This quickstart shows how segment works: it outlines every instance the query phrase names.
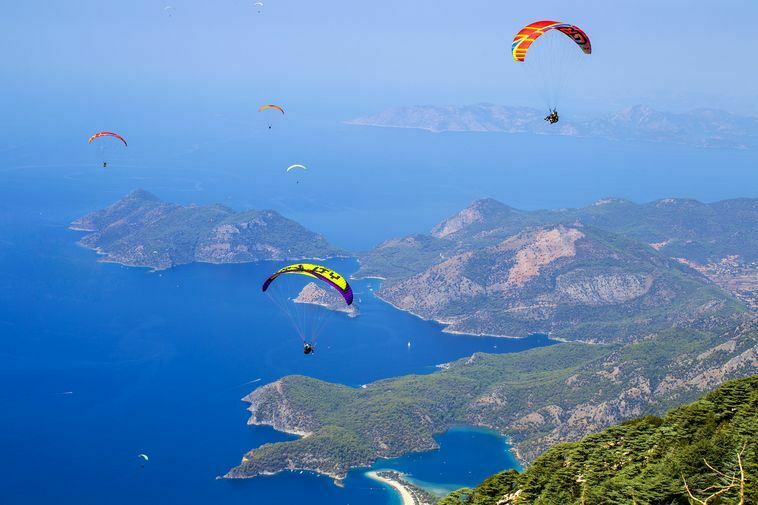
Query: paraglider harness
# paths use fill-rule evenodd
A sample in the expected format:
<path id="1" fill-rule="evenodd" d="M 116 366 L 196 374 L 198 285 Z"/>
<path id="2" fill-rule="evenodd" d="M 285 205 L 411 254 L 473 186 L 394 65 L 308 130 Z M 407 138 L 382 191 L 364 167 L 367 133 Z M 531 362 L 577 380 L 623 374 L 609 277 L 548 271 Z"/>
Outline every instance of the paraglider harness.
<path id="1" fill-rule="evenodd" d="M 550 109 L 550 114 L 543 119 L 546 121 L 550 124 L 554 124 L 558 122 L 559 121 L 559 117 L 556 109 Z"/>
<path id="2" fill-rule="evenodd" d="M 306 355 L 312 354 L 314 351 L 313 347 L 312 345 L 308 343 L 304 343 L 303 353 Z"/>

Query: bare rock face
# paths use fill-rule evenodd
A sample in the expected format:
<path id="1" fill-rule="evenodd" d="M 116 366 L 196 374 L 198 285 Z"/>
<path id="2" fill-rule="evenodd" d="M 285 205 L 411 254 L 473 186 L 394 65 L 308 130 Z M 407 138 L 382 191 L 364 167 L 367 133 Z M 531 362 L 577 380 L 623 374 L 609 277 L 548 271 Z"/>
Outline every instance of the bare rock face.
<path id="1" fill-rule="evenodd" d="M 519 236 L 505 241 L 500 248 L 495 249 L 495 251 L 515 251 L 513 266 L 508 270 L 507 286 L 522 287 L 530 280 L 538 276 L 541 268 L 547 266 L 561 258 L 572 257 L 576 255 L 575 242 L 585 236 L 579 229 L 558 227 L 550 230 L 541 230 L 523 237 Z"/>
<path id="2" fill-rule="evenodd" d="M 423 317 L 447 324 L 449 331 L 492 335 L 515 336 L 536 332 L 555 332 L 559 337 L 596 342 L 620 341 L 634 334 L 639 339 L 659 319 L 669 318 L 668 325 L 682 318 L 701 315 L 704 310 L 718 311 L 724 295 L 714 292 L 701 303 L 692 298 L 691 307 L 666 314 L 657 311 L 662 306 L 677 306 L 695 290 L 709 290 L 709 283 L 693 272 L 683 276 L 675 262 L 663 259 L 646 245 L 629 243 L 614 236 L 577 226 L 556 225 L 529 229 L 508 237 L 490 246 L 477 249 L 464 243 L 458 246 L 458 252 L 409 277 L 386 280 L 378 294 L 393 305 Z M 439 234 L 460 237 L 474 224 L 471 212 L 442 224 L 438 229 Z M 624 323 L 625 314 L 647 312 L 656 315 Z M 598 331 L 590 330 L 588 322 L 597 323 Z M 582 334 L 574 330 L 580 322 L 583 326 Z"/>
<path id="3" fill-rule="evenodd" d="M 453 217 L 436 226 L 432 231 L 432 235 L 438 238 L 444 238 L 454 234 L 460 231 L 471 224 L 484 221 L 481 211 L 477 208 L 473 206 L 465 209 Z"/>
<path id="4" fill-rule="evenodd" d="M 358 308 L 355 303 L 350 305 L 346 305 L 344 298 L 338 293 L 333 290 L 323 288 L 315 283 L 311 282 L 304 287 L 293 301 L 295 303 L 318 305 L 332 311 L 341 312 L 346 314 L 350 317 L 357 317 L 359 312 Z"/>
<path id="5" fill-rule="evenodd" d="M 434 227 L 431 232 L 432 236 L 438 238 L 456 238 L 456 235 L 465 234 L 470 235 L 490 227 L 490 223 L 512 219 L 519 220 L 521 213 L 502 203 L 492 199 L 483 199 L 475 202 L 455 215 L 443 221 Z"/>
<path id="6" fill-rule="evenodd" d="M 285 382 L 280 380 L 261 387 L 244 397 L 243 401 L 251 403 L 249 409 L 251 415 L 248 421 L 248 425 L 268 425 L 279 431 L 304 436 L 309 436 L 317 423 L 289 403 L 287 398 Z"/>
<path id="7" fill-rule="evenodd" d="M 599 273 L 593 274 L 583 270 L 578 270 L 556 277 L 556 287 L 561 301 L 574 304 L 580 304 L 590 306 L 600 306 L 625 303 L 648 293 L 653 283 L 653 279 L 650 275 L 621 272 L 615 273 Z"/>

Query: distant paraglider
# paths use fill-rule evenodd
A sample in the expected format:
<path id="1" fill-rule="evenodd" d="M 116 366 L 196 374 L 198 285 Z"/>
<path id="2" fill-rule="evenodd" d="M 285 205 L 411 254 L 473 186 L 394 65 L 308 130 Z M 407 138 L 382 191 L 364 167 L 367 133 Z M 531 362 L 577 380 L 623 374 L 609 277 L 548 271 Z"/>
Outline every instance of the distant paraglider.
<path id="1" fill-rule="evenodd" d="M 341 300 L 347 307 L 353 303 L 353 291 L 347 280 L 335 271 L 325 266 L 306 263 L 297 263 L 282 268 L 274 273 L 264 282 L 262 289 L 288 319 L 303 343 L 303 354 L 308 355 L 313 354 L 316 341 L 330 316 L 335 312 L 331 309 L 322 307 L 323 303 L 322 297 L 330 297 L 329 292 L 340 294 L 334 299 Z"/>
<path id="2" fill-rule="evenodd" d="M 257 9 L 258 14 L 260 14 L 264 5 L 264 3 L 259 1 L 254 4 L 257 7 L 258 11 Z"/>
<path id="3" fill-rule="evenodd" d="M 144 468 L 145 464 L 149 461 L 149 457 L 145 454 L 139 454 L 138 457 L 140 460 L 140 466 Z"/>
<path id="4" fill-rule="evenodd" d="M 128 147 L 127 141 L 120 135 L 116 133 L 106 131 L 102 131 L 92 135 L 88 140 L 88 144 L 92 144 L 95 140 L 106 138 L 111 138 L 119 140 L 123 143 L 125 147 Z M 106 152 L 108 146 L 107 142 L 98 141 L 103 158 L 103 168 L 107 168 Z"/>
<path id="5" fill-rule="evenodd" d="M 169 17 L 172 17 L 176 10 L 176 8 L 170 5 L 166 5 L 163 10 Z"/>
<path id="6" fill-rule="evenodd" d="M 289 173 L 291 171 L 296 169 L 303 170 L 307 170 L 307 167 L 303 165 L 299 164 L 293 164 L 288 167 L 286 171 Z M 299 184 L 299 178 L 296 182 L 296 184 Z"/>
<path id="7" fill-rule="evenodd" d="M 275 110 L 280 111 L 282 115 L 286 115 L 284 110 L 281 106 L 270 104 L 266 104 L 268 105 L 262 105 L 258 110 L 259 113 L 268 110 Z M 271 130 L 272 126 L 270 122 L 268 128 Z"/>
<path id="8" fill-rule="evenodd" d="M 262 111 L 270 109 L 274 109 L 279 111 L 283 114 L 286 114 L 285 113 L 284 109 L 280 106 L 276 105 L 269 104 L 259 107 L 258 112 L 262 112 Z"/>
<path id="9" fill-rule="evenodd" d="M 571 24 L 547 20 L 542 20 L 530 24 L 522 28 L 513 39 L 512 48 L 512 55 L 515 61 L 522 65 L 530 74 L 529 83 L 543 95 L 549 109 L 549 113 L 544 120 L 553 125 L 560 120 L 557 111 L 558 103 L 562 98 L 563 88 L 569 79 L 579 74 L 576 70 L 577 61 L 582 54 L 588 55 L 593 52 L 589 36 L 579 27 Z"/>
<path id="10" fill-rule="evenodd" d="M 123 137 L 118 134 L 111 132 L 104 131 L 93 134 L 88 140 L 88 143 L 92 143 L 95 140 L 102 137 L 113 137 L 121 141 L 126 146 L 128 146 L 127 141 Z"/>

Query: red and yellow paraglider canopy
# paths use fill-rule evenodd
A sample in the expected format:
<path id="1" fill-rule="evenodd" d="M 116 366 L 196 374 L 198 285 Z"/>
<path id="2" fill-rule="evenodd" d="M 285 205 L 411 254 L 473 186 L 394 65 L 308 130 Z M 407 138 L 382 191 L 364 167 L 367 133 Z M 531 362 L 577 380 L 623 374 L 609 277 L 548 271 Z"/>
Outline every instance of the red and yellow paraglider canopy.
<path id="1" fill-rule="evenodd" d="M 571 24 L 547 20 L 542 20 L 530 24 L 521 29 L 514 38 L 512 45 L 512 50 L 513 58 L 517 61 L 524 62 L 527 55 L 528 50 L 534 41 L 548 31 L 553 30 L 557 30 L 563 33 L 574 41 L 582 50 L 586 54 L 591 54 L 592 50 L 590 40 L 586 33 L 579 27 Z"/>

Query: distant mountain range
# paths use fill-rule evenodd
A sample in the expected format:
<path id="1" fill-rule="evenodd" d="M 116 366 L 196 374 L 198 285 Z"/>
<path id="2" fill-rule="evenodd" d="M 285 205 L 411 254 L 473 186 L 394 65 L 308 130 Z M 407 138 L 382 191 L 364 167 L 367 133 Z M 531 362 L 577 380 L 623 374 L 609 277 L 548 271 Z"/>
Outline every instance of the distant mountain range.
<path id="1" fill-rule="evenodd" d="M 386 241 L 360 257 L 361 267 L 356 277 L 380 277 L 385 279 L 377 295 L 395 306 L 446 325 L 449 331 L 519 337 L 534 332 L 548 332 L 559 338 L 597 342 L 629 341 L 709 312 L 724 313 L 745 310 L 714 283 L 742 298 L 749 305 L 754 304 L 758 290 L 758 199 L 740 199 L 707 204 L 685 199 L 666 199 L 642 205 L 619 199 L 604 199 L 584 208 L 527 212 L 515 209 L 491 199 L 480 200 L 434 227 L 430 235 L 418 235 Z M 735 289 L 734 279 L 740 279 L 740 289 Z"/>
<path id="2" fill-rule="evenodd" d="M 236 263 L 269 260 L 308 259 L 342 256 L 344 252 L 328 243 L 324 237 L 311 231 L 271 210 L 255 210 L 236 212 L 222 205 L 199 206 L 195 205 L 185 206 L 163 202 L 153 195 L 143 190 L 136 190 L 108 207 L 83 216 L 72 223 L 71 229 L 90 232 L 79 241 L 84 246 L 95 250 L 104 255 L 103 261 L 114 262 L 130 266 L 148 267 L 159 270 L 194 262 L 223 263 Z"/>
<path id="3" fill-rule="evenodd" d="M 487 104 L 464 106 L 412 106 L 391 108 L 375 115 L 351 120 L 347 124 L 367 126 L 422 129 L 434 132 L 454 131 L 461 132 L 495 132 L 604 138 L 618 140 L 630 140 L 673 143 L 712 148 L 755 148 L 758 144 L 758 118 L 738 115 L 715 109 L 697 109 L 683 113 L 669 113 L 659 111 L 640 105 L 610 115 L 591 118 L 564 117 L 555 125 L 549 125 L 543 119 L 547 112 L 527 107 L 515 107 Z"/>

